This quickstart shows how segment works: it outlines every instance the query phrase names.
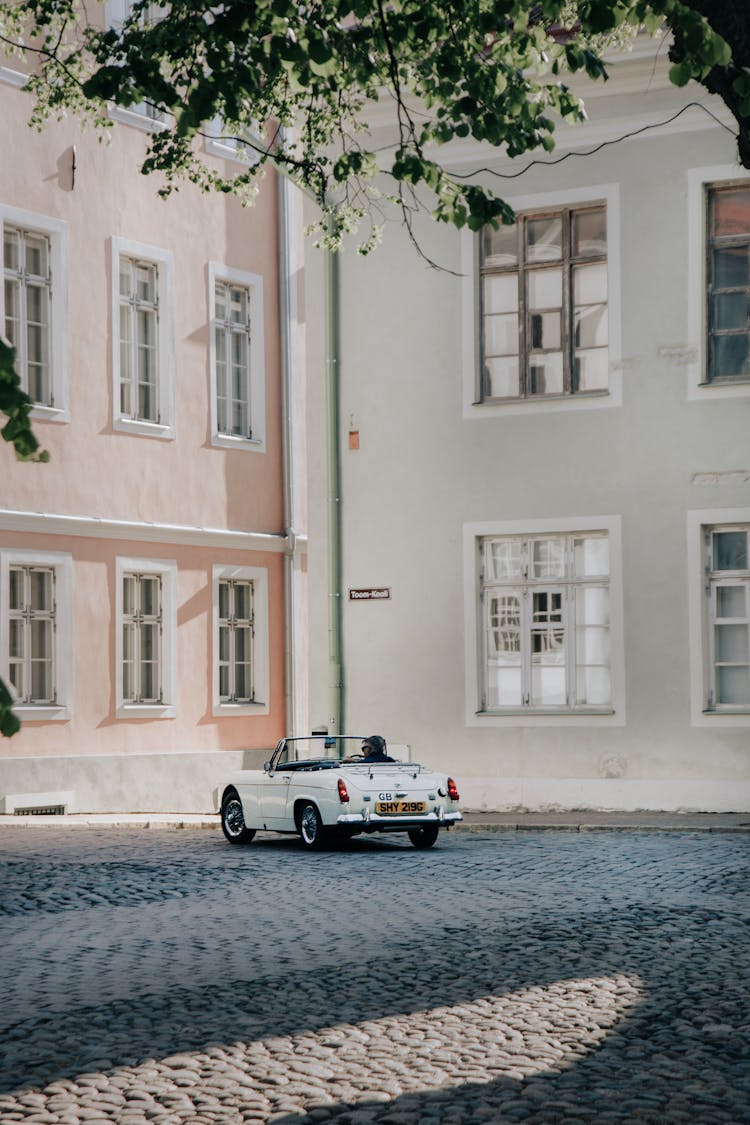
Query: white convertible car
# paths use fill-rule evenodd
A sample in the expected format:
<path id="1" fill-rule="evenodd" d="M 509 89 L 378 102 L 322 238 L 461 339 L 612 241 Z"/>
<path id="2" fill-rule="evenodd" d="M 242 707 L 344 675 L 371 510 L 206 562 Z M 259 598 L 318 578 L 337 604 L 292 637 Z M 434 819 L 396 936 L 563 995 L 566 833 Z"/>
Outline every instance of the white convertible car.
<path id="1" fill-rule="evenodd" d="M 351 736 L 316 736 L 281 739 L 263 770 L 245 770 L 232 775 L 215 792 L 215 806 L 220 810 L 222 830 L 231 844 L 248 844 L 259 830 L 298 834 L 307 849 L 317 849 L 336 836 L 344 838 L 367 832 L 406 832 L 415 848 L 429 848 L 436 842 L 440 828 L 448 828 L 463 818 L 458 808 L 459 796 L 454 779 L 415 763 L 383 757 L 368 760 L 359 749 L 368 750 L 371 741 L 386 747 L 379 735 L 365 740 Z"/>

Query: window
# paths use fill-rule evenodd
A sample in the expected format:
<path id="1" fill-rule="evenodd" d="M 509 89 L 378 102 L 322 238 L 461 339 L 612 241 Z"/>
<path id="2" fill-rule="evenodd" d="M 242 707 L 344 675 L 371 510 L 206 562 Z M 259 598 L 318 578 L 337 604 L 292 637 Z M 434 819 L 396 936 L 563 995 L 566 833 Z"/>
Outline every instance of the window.
<path id="1" fill-rule="evenodd" d="M 746 183 L 708 187 L 707 340 L 707 378 L 710 383 L 748 380 L 750 376 L 750 185 Z"/>
<path id="2" fill-rule="evenodd" d="M 154 132 L 165 127 L 167 115 L 153 104 L 144 101 L 127 106 L 112 105 L 109 116 L 124 123 Z M 119 31 L 131 15 L 135 4 L 135 0 L 106 0 L 105 9 L 105 21 L 107 29 L 112 28 Z M 158 4 L 148 4 L 140 10 L 139 23 L 144 26 L 157 23 L 164 13 L 164 8 Z"/>
<path id="3" fill-rule="evenodd" d="M 0 206 L 0 219 L 3 237 L 3 287 L 0 307 L 2 331 L 16 351 L 16 366 L 23 389 L 35 403 L 34 416 L 63 421 L 67 416 L 67 279 L 66 256 L 67 233 L 64 223 Z"/>
<path id="4" fill-rule="evenodd" d="M 583 532 L 579 534 L 551 534 L 483 537 L 479 542 L 483 682 L 481 686 L 481 708 L 482 712 L 563 710 L 572 711 L 612 711 L 613 701 L 610 637 L 610 545 L 607 533 Z"/>
<path id="5" fill-rule="evenodd" d="M 705 529 L 708 610 L 708 658 L 709 678 L 707 698 L 709 711 L 750 711 L 750 525 L 711 527 Z"/>
<path id="6" fill-rule="evenodd" d="M 255 275 L 210 264 L 209 280 L 212 314 L 211 336 L 212 438 L 213 444 L 263 450 L 265 446 L 265 380 L 264 365 L 262 279 Z"/>
<path id="7" fill-rule="evenodd" d="M 176 629 L 175 593 L 176 563 L 156 560 L 117 559 L 117 631 L 116 660 L 118 669 L 117 712 L 119 717 L 133 716 L 172 717 L 175 712 L 175 651 Z"/>
<path id="8" fill-rule="evenodd" d="M 219 579 L 219 694 L 221 703 L 246 703 L 254 701 L 253 673 L 254 669 L 253 649 L 254 629 L 253 606 L 253 583 L 247 580 Z"/>
<path id="9" fill-rule="evenodd" d="M 213 714 L 259 713 L 267 714 L 269 707 L 268 573 L 264 568 L 232 567 L 215 566 L 213 572 L 214 625 L 213 630 L 214 663 Z"/>
<path id="10" fill-rule="evenodd" d="M 215 117 L 206 125 L 205 151 L 217 156 L 247 165 L 255 165 L 260 159 L 259 147 L 265 147 L 257 126 L 228 126 L 220 117 Z"/>
<path id="11" fill-rule="evenodd" d="M 55 553 L 27 553 L 20 551 L 5 551 L 0 555 L 3 607 L 0 629 L 2 648 L 0 674 L 10 686 L 18 713 L 24 719 L 52 719 L 69 717 L 70 692 L 69 673 L 71 659 L 71 556 Z"/>
<path id="12" fill-rule="evenodd" d="M 116 326 L 113 349 L 115 428 L 152 436 L 174 437 L 173 415 L 172 258 L 167 252 L 113 238 L 113 276 L 115 280 L 113 300 L 113 321 Z"/>
<path id="13" fill-rule="evenodd" d="M 519 214 L 515 224 L 495 231 L 488 226 L 482 233 L 480 259 L 482 353 L 479 401 L 524 400 L 576 395 L 607 391 L 609 376 L 607 211 L 603 203 Z"/>

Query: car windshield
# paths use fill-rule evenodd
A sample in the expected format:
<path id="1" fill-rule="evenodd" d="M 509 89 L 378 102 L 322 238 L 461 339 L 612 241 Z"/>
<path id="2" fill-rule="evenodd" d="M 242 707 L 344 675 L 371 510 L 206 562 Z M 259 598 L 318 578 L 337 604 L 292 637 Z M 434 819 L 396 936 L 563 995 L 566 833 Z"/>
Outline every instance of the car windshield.
<path id="1" fill-rule="evenodd" d="M 363 736 L 313 736 L 284 739 L 278 747 L 274 757 L 275 768 L 301 761 L 322 760 L 338 761 L 349 756 L 362 754 Z"/>

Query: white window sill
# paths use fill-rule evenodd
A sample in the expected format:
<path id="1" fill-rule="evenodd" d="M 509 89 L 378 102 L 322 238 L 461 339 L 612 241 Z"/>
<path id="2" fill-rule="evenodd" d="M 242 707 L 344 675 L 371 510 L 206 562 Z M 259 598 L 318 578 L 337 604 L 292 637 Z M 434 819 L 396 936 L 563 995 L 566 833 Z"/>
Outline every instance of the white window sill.
<path id="1" fill-rule="evenodd" d="M 153 423 L 120 417 L 114 420 L 113 428 L 118 432 L 163 440 L 174 440 L 175 436 L 174 426 Z"/>
<path id="2" fill-rule="evenodd" d="M 237 717 L 257 715 L 267 715 L 270 713 L 269 704 L 260 702 L 237 704 L 214 702 L 212 714 L 216 717 Z"/>
<path id="3" fill-rule="evenodd" d="M 165 719 L 176 718 L 177 712 L 176 706 L 164 704 L 119 704 L 116 709 L 116 719 Z"/>
<path id="4" fill-rule="evenodd" d="M 590 707 L 586 708 L 513 708 L 477 711 L 477 717 L 487 717 L 492 718 L 514 716 L 548 717 L 555 718 L 565 716 L 578 716 L 601 715 L 610 716 L 615 713 L 613 708 L 609 707 L 596 708 Z"/>
<path id="5" fill-rule="evenodd" d="M 606 390 L 559 395 L 531 396 L 524 398 L 488 398 L 473 401 L 465 407 L 464 417 L 474 419 L 490 416 L 506 416 L 514 414 L 529 414 L 539 412 L 556 412 L 608 408 L 621 406 L 621 392 L 619 388 L 612 387 Z"/>
<path id="6" fill-rule="evenodd" d="M 238 150 L 230 144 L 222 142 L 219 138 L 207 137 L 205 141 L 205 150 L 208 154 L 248 167 L 257 165 L 261 156 L 253 150 Z"/>
<path id="7" fill-rule="evenodd" d="M 22 723 L 34 722 L 67 721 L 71 718 L 70 708 L 66 705 L 48 704 L 16 704 L 12 708 L 13 712 Z"/>
<path id="8" fill-rule="evenodd" d="M 108 110 L 110 118 L 121 123 L 132 126 L 146 132 L 154 133 L 163 131 L 168 128 L 166 123 L 150 117 L 145 114 L 132 109 L 119 106 L 111 105 Z"/>
<path id="9" fill-rule="evenodd" d="M 265 443 L 264 439 L 254 438 L 244 438 L 236 436 L 221 434 L 213 434 L 211 442 L 213 447 L 218 448 L 240 450 L 247 452 L 265 452 Z"/>
<path id="10" fill-rule="evenodd" d="M 61 409 L 40 404 L 33 406 L 30 414 L 31 420 L 46 421 L 57 423 L 68 423 L 70 420 L 70 413 L 68 409 Z"/>

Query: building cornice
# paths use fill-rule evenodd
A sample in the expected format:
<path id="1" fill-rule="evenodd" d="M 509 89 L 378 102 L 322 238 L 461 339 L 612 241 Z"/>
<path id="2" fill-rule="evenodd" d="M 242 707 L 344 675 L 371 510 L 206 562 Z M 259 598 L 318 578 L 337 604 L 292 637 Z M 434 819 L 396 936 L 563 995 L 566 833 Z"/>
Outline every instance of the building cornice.
<path id="1" fill-rule="evenodd" d="M 291 530 L 285 534 L 271 533 L 164 523 L 152 523 L 83 516 L 4 509 L 0 509 L 0 530 L 34 534 L 63 535 L 114 540 L 121 540 L 272 553 L 304 553 L 307 549 L 307 537 Z"/>

